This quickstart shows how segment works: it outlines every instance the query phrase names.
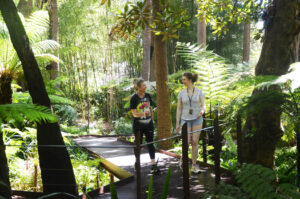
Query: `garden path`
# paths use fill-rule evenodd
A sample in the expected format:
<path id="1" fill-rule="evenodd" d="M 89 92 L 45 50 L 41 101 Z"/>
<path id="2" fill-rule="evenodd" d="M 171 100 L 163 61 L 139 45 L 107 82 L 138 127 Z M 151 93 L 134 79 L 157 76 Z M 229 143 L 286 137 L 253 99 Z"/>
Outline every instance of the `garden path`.
<path id="1" fill-rule="evenodd" d="M 153 179 L 153 199 L 157 199 L 160 198 L 162 192 L 167 171 L 169 167 L 172 167 L 171 177 L 168 195 L 168 199 L 179 199 L 183 198 L 183 189 L 182 170 L 179 168 L 178 159 L 158 152 L 156 152 L 156 160 L 158 157 L 158 165 L 161 171 L 161 175 L 155 175 Z M 107 160 L 135 175 L 134 168 L 135 156 L 132 148 L 88 148 L 93 152 L 101 156 Z M 202 171 L 199 175 L 191 174 L 190 179 L 190 198 L 195 199 L 202 198 L 203 194 L 212 189 L 215 185 L 212 171 L 208 168 L 202 168 Z M 129 145 L 125 143 L 118 141 L 116 137 L 94 137 L 90 136 L 88 137 L 78 138 L 73 140 L 82 146 L 119 145 Z M 146 149 L 142 149 L 141 156 L 141 172 L 142 180 L 141 178 L 142 199 L 147 198 L 147 192 L 150 175 L 149 173 L 151 165 L 149 163 L 150 159 Z M 116 184 L 116 189 L 118 194 L 118 198 L 123 199 L 136 199 L 136 177 L 134 180 L 124 183 Z M 92 198 L 94 199 L 106 199 L 111 198 L 110 193 L 108 192 L 103 194 Z"/>

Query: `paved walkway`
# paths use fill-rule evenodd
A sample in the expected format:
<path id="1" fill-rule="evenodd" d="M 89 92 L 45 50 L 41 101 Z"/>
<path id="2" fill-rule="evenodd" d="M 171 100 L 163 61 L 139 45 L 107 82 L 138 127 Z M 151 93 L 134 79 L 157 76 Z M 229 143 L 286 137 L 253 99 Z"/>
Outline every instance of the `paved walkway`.
<path id="1" fill-rule="evenodd" d="M 177 159 L 167 155 L 156 152 L 156 159 L 158 159 L 158 165 L 161 171 L 161 175 L 155 175 L 153 179 L 153 199 L 159 199 L 161 195 L 167 171 L 170 166 L 172 168 L 168 199 L 179 199 L 183 198 L 182 172 L 179 167 Z M 88 149 L 98 154 L 114 164 L 130 172 L 134 175 L 134 167 L 135 157 L 132 149 L 128 148 L 90 148 Z M 202 198 L 203 194 L 212 189 L 215 185 L 213 175 L 208 168 L 202 168 L 202 172 L 199 175 L 191 174 L 190 179 L 190 199 L 197 199 Z M 150 161 L 147 149 L 143 149 L 141 155 L 142 196 L 142 199 L 147 198 L 147 193 L 150 176 Z M 116 137 L 104 137 L 100 138 L 89 136 L 91 137 L 78 138 L 74 140 L 80 145 L 90 146 L 113 145 L 126 145 L 122 142 L 118 142 Z M 116 185 L 117 192 L 120 199 L 136 199 L 136 181 L 134 180 L 126 184 Z M 109 192 L 93 198 L 96 199 L 106 199 L 111 198 Z"/>

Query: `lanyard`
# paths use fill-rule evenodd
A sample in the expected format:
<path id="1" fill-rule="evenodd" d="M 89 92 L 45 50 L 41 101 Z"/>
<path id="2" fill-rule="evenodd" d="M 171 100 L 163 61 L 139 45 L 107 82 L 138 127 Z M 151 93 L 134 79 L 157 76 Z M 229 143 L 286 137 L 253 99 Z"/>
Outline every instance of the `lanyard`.
<path id="1" fill-rule="evenodd" d="M 190 98 L 188 91 L 188 87 L 187 90 L 187 94 L 189 99 L 190 105 L 190 109 L 191 107 L 192 98 L 194 94 L 195 87 L 193 88 L 193 92 Z"/>

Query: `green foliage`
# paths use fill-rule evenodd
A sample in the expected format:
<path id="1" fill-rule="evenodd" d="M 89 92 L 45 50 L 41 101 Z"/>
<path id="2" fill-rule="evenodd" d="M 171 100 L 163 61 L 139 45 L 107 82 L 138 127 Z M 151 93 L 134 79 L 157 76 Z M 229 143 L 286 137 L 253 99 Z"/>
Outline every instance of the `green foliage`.
<path id="1" fill-rule="evenodd" d="M 297 150 L 296 146 L 292 147 L 283 147 L 275 151 L 275 169 L 278 174 L 279 182 L 282 183 L 287 183 L 296 185 L 297 183 L 297 171 L 296 167 L 297 161 L 296 163 L 297 157 Z"/>
<path id="2" fill-rule="evenodd" d="M 249 164 L 244 164 L 241 168 L 234 173 L 236 179 L 239 186 L 228 185 L 222 182 L 220 184 L 216 189 L 216 195 L 207 196 L 204 198 L 230 198 L 235 199 L 233 198 L 252 199 L 266 199 L 271 198 L 269 199 L 282 198 L 288 198 L 295 199 L 300 197 L 300 193 L 297 191 L 297 187 L 293 185 L 289 184 L 276 183 L 276 172 L 268 168 L 263 167 L 259 165 Z"/>
<path id="3" fill-rule="evenodd" d="M 58 120 L 57 119 L 51 112 L 47 107 L 40 106 L 32 104 L 6 104 L 4 105 L 0 105 L 0 123 L 7 122 L 19 122 L 23 123 L 24 121 L 24 117 L 30 121 L 34 121 L 39 123 L 42 122 L 48 121 L 49 122 L 55 122 Z"/>
<path id="4" fill-rule="evenodd" d="M 150 177 L 148 189 L 148 194 L 147 199 L 152 199 L 152 195 L 153 185 L 153 175 L 150 176 Z"/>
<path id="5" fill-rule="evenodd" d="M 110 189 L 111 195 L 111 199 L 118 199 L 117 192 L 115 187 L 113 183 L 110 183 Z"/>
<path id="6" fill-rule="evenodd" d="M 73 107 L 69 105 L 53 105 L 53 109 L 55 113 L 55 114 L 59 116 L 59 119 L 61 123 L 65 123 L 69 126 L 71 126 L 76 124 L 76 120 L 78 119 L 77 110 Z"/>
<path id="7" fill-rule="evenodd" d="M 129 121 L 124 118 L 125 117 L 121 117 L 117 120 L 113 121 L 113 129 L 112 134 L 120 134 L 127 135 L 132 134 L 133 130 L 132 132 L 132 126 L 131 122 L 127 122 Z"/>
<path id="8" fill-rule="evenodd" d="M 180 2 L 172 3 L 167 2 L 164 4 L 161 3 L 160 6 L 161 12 L 158 12 L 156 16 L 153 20 L 152 24 L 149 23 L 151 14 L 149 6 L 146 6 L 146 1 L 139 1 L 134 4 L 125 4 L 123 12 L 119 10 L 118 23 L 116 26 L 112 28 L 111 32 L 111 36 L 118 36 L 122 38 L 126 39 L 130 36 L 138 34 L 136 30 L 144 29 L 146 25 L 150 25 L 153 32 L 157 35 L 163 35 L 163 42 L 167 39 L 172 38 L 178 39 L 178 30 L 182 28 L 190 25 L 189 18 L 187 11 L 180 6 Z"/>
<path id="9" fill-rule="evenodd" d="M 259 2 L 254 0 L 237 1 L 225 0 L 197 0 L 198 4 L 198 16 L 201 20 L 205 18 L 206 22 L 211 24 L 214 31 L 213 33 L 220 35 L 222 31 L 223 32 L 227 33 L 229 23 L 235 24 L 239 24 L 246 21 L 247 23 L 251 18 L 255 20 L 259 19 L 259 13 L 263 8 L 262 1 Z"/>
<path id="10" fill-rule="evenodd" d="M 46 39 L 47 37 L 49 25 L 49 17 L 47 11 L 37 11 L 32 14 L 28 19 L 24 19 L 21 15 L 21 19 L 23 19 L 23 23 L 27 34 L 31 44 L 32 49 L 36 57 L 38 62 L 53 61 L 58 61 L 59 59 L 57 57 L 50 53 L 58 49 L 59 45 L 56 41 Z M 6 56 L 0 56 L 0 68 L 8 69 L 14 72 L 20 72 L 21 67 L 21 63 L 9 39 L 9 34 L 5 37 L 0 38 L 0 46 L 6 46 L 0 49 L 0 54 L 4 55 Z M 2 34 L 7 33 L 6 28 L 0 31 Z M 4 23 L 0 20 L 0 27 L 5 27 Z"/>
<path id="11" fill-rule="evenodd" d="M 223 103 L 229 102 L 232 97 L 232 93 L 228 92 L 229 86 L 233 84 L 237 80 L 241 73 L 244 69 L 241 67 L 235 67 L 230 64 L 223 58 L 219 56 L 211 51 L 208 51 L 204 48 L 202 48 L 195 44 L 185 43 L 187 44 L 178 42 L 177 45 L 177 51 L 180 56 L 182 56 L 190 67 L 191 68 L 195 69 L 195 71 L 199 76 L 199 81 L 198 85 L 200 85 L 205 93 L 207 100 L 208 98 L 207 104 L 211 104 L 212 106 Z"/>
<path id="12" fill-rule="evenodd" d="M 168 195 L 168 193 L 169 185 L 170 181 L 171 167 L 169 167 L 166 177 L 163 189 L 163 193 L 162 194 L 161 199 L 166 199 Z"/>

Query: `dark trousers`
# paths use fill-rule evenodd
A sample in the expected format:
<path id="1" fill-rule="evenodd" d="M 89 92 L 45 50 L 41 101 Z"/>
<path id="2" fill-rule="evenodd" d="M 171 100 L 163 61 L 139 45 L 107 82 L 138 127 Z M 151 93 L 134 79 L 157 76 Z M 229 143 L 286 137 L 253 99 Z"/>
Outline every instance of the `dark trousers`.
<path id="1" fill-rule="evenodd" d="M 135 140 L 137 137 L 137 133 L 140 133 L 140 141 L 141 145 L 143 141 L 143 136 L 144 134 L 146 138 L 146 142 L 152 142 L 154 137 L 154 127 L 152 119 L 151 122 L 147 123 L 148 124 L 141 123 L 137 121 L 134 121 L 133 126 L 134 133 L 135 135 Z M 151 159 L 155 159 L 155 148 L 153 144 L 149 144 L 147 145 L 149 153 Z"/>

